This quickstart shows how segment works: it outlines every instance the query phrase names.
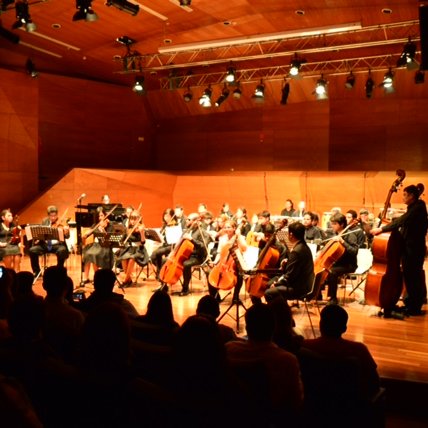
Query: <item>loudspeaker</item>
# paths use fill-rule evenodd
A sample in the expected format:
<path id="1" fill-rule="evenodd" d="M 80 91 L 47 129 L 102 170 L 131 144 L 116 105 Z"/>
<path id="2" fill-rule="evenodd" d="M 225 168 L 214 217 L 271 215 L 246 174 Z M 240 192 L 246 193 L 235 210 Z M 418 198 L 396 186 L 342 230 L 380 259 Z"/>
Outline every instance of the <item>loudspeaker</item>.
<path id="1" fill-rule="evenodd" d="M 419 18 L 420 32 L 421 54 L 421 64 L 420 68 L 423 70 L 428 70 L 428 1 L 419 1 Z"/>

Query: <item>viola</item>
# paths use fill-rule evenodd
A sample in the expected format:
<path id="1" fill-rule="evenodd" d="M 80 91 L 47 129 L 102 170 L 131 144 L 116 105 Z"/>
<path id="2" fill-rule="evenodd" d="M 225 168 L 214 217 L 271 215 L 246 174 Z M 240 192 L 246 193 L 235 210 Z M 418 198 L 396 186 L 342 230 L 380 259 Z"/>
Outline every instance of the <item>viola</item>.
<path id="1" fill-rule="evenodd" d="M 278 263 L 280 254 L 278 250 L 271 246 L 276 238 L 277 232 L 287 225 L 288 221 L 287 219 L 283 219 L 265 245 L 259 256 L 257 264 L 255 269 L 257 273 L 254 277 L 249 277 L 246 283 L 247 292 L 252 296 L 257 297 L 262 297 L 267 287 L 268 282 L 270 278 L 268 275 L 269 271 L 273 271 L 276 267 Z"/>
<path id="2" fill-rule="evenodd" d="M 222 248 L 219 261 L 213 268 L 210 272 L 208 278 L 209 283 L 214 287 L 220 289 L 225 290 L 229 290 L 235 287 L 237 282 L 236 265 L 235 260 L 233 256 L 233 252 L 236 246 L 236 241 L 237 237 L 236 235 Z"/>
<path id="3" fill-rule="evenodd" d="M 367 275 L 365 287 L 365 300 L 367 304 L 389 309 L 393 308 L 399 299 L 403 288 L 403 279 L 400 265 L 401 259 L 402 237 L 398 230 L 393 231 L 375 236 L 372 243 L 373 263 Z M 378 227 L 387 223 L 385 219 L 387 211 L 390 206 L 390 201 L 393 193 L 398 191 L 406 175 L 404 170 L 396 170 L 397 177 L 392 184 L 390 188 L 382 211 L 379 216 Z"/>

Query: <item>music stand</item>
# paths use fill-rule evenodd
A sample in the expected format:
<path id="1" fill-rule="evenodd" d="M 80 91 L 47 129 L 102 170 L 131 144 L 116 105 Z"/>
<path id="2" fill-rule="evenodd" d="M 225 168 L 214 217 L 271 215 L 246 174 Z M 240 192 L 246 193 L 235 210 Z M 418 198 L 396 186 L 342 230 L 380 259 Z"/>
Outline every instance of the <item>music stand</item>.
<path id="1" fill-rule="evenodd" d="M 230 316 L 232 319 L 236 321 L 236 333 L 239 333 L 240 331 L 239 323 L 240 319 L 245 315 L 239 315 L 239 307 L 242 306 L 246 312 L 247 308 L 246 307 L 243 303 L 239 296 L 239 293 L 243 283 L 243 277 L 238 289 L 236 284 L 234 290 L 231 304 L 229 306 L 224 312 L 218 319 L 217 322 L 219 322 L 223 319 L 226 314 Z M 228 313 L 234 305 L 236 308 L 236 315 L 234 316 Z"/>
<path id="2" fill-rule="evenodd" d="M 162 238 L 156 230 L 152 229 L 145 229 L 145 238 L 148 239 L 161 243 L 162 242 Z"/>
<path id="3" fill-rule="evenodd" d="M 45 242 L 49 241 L 53 241 L 64 242 L 64 236 L 62 228 L 54 228 L 50 226 L 44 225 L 27 225 L 25 229 L 26 236 L 28 241 L 36 240 Z M 47 266 L 47 257 L 46 255 L 49 251 L 43 253 L 43 266 L 39 272 L 34 280 L 35 283 L 42 273 L 46 270 Z"/>

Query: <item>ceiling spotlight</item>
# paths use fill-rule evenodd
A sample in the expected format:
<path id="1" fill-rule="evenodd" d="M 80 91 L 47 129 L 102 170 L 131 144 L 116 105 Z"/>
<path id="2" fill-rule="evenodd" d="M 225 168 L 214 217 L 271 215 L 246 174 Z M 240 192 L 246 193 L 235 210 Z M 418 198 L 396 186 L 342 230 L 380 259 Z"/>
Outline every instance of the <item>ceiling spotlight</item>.
<path id="1" fill-rule="evenodd" d="M 12 26 L 13 29 L 16 29 L 25 26 L 26 31 L 31 32 L 35 31 L 37 28 L 33 22 L 29 13 L 29 6 L 26 0 L 20 0 L 15 3 L 16 17 L 16 22 Z"/>
<path id="2" fill-rule="evenodd" d="M 291 63 L 289 72 L 292 77 L 296 77 L 299 74 L 302 64 L 307 62 L 306 59 L 300 58 L 299 58 L 296 53 Z"/>
<path id="3" fill-rule="evenodd" d="M 98 20 L 98 16 L 93 10 L 91 5 L 92 1 L 93 0 L 76 0 L 76 7 L 78 10 L 74 15 L 72 20 L 74 21 L 83 20 L 90 22 Z"/>
<path id="4" fill-rule="evenodd" d="M 36 78 L 38 77 L 38 73 L 34 64 L 32 60 L 30 59 L 29 58 L 26 62 L 25 69 L 26 67 L 26 71 L 32 78 Z"/>
<path id="5" fill-rule="evenodd" d="M 144 81 L 144 76 L 136 76 L 135 78 L 135 82 L 133 87 L 133 91 L 139 94 L 143 94 L 145 92 Z"/>
<path id="6" fill-rule="evenodd" d="M 423 84 L 424 82 L 424 72 L 423 70 L 419 70 L 417 71 L 416 71 L 414 79 L 416 85 L 417 84 Z"/>
<path id="7" fill-rule="evenodd" d="M 390 68 L 385 74 L 383 80 L 383 81 L 380 86 L 382 86 L 388 93 L 388 91 L 391 92 L 393 91 L 393 84 L 394 74 Z"/>
<path id="8" fill-rule="evenodd" d="M 410 40 L 410 37 L 409 40 L 404 46 L 403 51 L 400 57 L 397 61 L 397 67 L 402 67 L 406 66 L 407 69 L 410 70 L 414 69 L 419 68 L 419 64 L 417 63 L 415 59 L 416 51 L 417 48 L 415 43 Z"/>
<path id="9" fill-rule="evenodd" d="M 193 93 L 191 91 L 189 86 L 187 90 L 183 95 L 183 100 L 187 103 L 191 101 L 193 97 Z"/>
<path id="10" fill-rule="evenodd" d="M 235 90 L 233 92 L 233 97 L 236 99 L 240 99 L 242 94 L 242 92 L 240 88 L 240 84 L 241 83 L 237 82 L 237 86 Z"/>
<path id="11" fill-rule="evenodd" d="M 228 98 L 230 92 L 225 83 L 221 94 L 217 100 L 216 99 L 215 106 L 218 107 Z"/>
<path id="12" fill-rule="evenodd" d="M 290 84 L 287 82 L 283 85 L 282 90 L 282 94 L 280 103 L 283 105 L 287 104 L 287 102 L 290 90 Z"/>
<path id="13" fill-rule="evenodd" d="M 130 14 L 134 16 L 138 14 L 140 6 L 137 4 L 132 3 L 127 0 L 107 0 L 105 4 L 107 6 L 112 6 L 120 10 Z"/>
<path id="14" fill-rule="evenodd" d="M 212 90 L 210 84 L 204 91 L 204 92 L 200 98 L 199 100 L 199 104 L 203 107 L 207 108 L 212 106 L 211 101 Z"/>
<path id="15" fill-rule="evenodd" d="M 264 100 L 264 93 L 265 87 L 262 80 L 260 80 L 260 83 L 256 86 L 252 99 L 257 102 L 263 102 Z"/>
<path id="16" fill-rule="evenodd" d="M 136 40 L 133 39 L 125 35 L 119 37 L 118 38 L 117 36 L 116 41 L 126 46 L 129 46 L 136 43 Z"/>
<path id="17" fill-rule="evenodd" d="M 318 99 L 323 99 L 327 98 L 327 82 L 324 78 L 322 74 L 319 80 L 318 78 L 315 89 L 315 93 Z"/>
<path id="18" fill-rule="evenodd" d="M 345 83 L 345 88 L 348 89 L 352 89 L 354 87 L 355 81 L 355 77 L 351 71 L 349 75 L 347 77 Z"/>
<path id="19" fill-rule="evenodd" d="M 233 66 L 229 66 L 231 67 L 228 67 L 227 72 L 225 79 L 227 83 L 234 83 L 236 78 L 236 70 Z"/>
<path id="20" fill-rule="evenodd" d="M 372 98 L 373 92 L 374 87 L 375 89 L 375 83 L 371 76 L 371 72 L 369 70 L 369 74 L 368 77 L 366 81 L 365 88 L 366 97 L 368 98 Z"/>
<path id="21" fill-rule="evenodd" d="M 191 4 L 191 0 L 180 0 L 180 6 L 190 6 Z"/>

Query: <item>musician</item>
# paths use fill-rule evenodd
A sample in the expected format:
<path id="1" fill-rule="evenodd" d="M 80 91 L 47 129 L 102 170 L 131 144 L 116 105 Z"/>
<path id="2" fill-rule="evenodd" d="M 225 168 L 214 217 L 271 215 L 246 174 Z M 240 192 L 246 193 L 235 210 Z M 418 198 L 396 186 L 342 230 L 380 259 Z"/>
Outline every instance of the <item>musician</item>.
<path id="1" fill-rule="evenodd" d="M 356 211 L 352 209 L 351 209 L 346 212 L 347 225 L 349 226 L 352 222 L 354 225 L 349 227 L 348 231 L 352 231 L 356 234 L 358 246 L 360 248 L 368 248 L 366 238 L 364 231 L 357 220 L 358 216 Z"/>
<path id="2" fill-rule="evenodd" d="M 407 314 L 412 315 L 422 315 L 421 309 L 426 295 L 426 289 L 423 277 L 423 267 L 426 250 L 426 243 L 425 239 L 428 226 L 426 203 L 420 197 L 423 191 L 423 184 L 406 186 L 403 191 L 403 201 L 407 206 L 407 211 L 401 216 L 395 219 L 389 224 L 379 227 L 373 228 L 371 232 L 374 235 L 395 230 L 399 230 L 403 239 L 402 254 L 401 258 L 403 274 L 407 294 L 404 300 Z"/>
<path id="3" fill-rule="evenodd" d="M 1 221 L 0 226 L 0 260 L 2 260 L 5 267 L 12 269 L 18 272 L 20 271 L 21 255 L 21 238 L 20 236 L 21 230 L 20 226 L 13 223 L 13 216 L 10 209 L 4 209 L 0 214 Z"/>
<path id="4" fill-rule="evenodd" d="M 345 251 L 341 257 L 337 261 L 333 263 L 326 280 L 328 287 L 328 300 L 330 304 L 338 304 L 337 296 L 338 280 L 343 274 L 355 272 L 357 265 L 357 261 L 358 245 L 357 238 L 354 232 L 340 235 L 347 226 L 347 222 L 346 218 L 343 214 L 337 213 L 330 218 L 331 227 L 334 234 L 332 240 L 340 242 L 344 247 Z"/>
<path id="5" fill-rule="evenodd" d="M 131 215 L 134 211 L 134 210 L 133 206 L 128 206 L 125 208 L 124 217 L 122 220 L 122 222 L 126 229 L 127 228 L 128 228 L 130 222 L 129 220 Z"/>
<path id="6" fill-rule="evenodd" d="M 183 239 L 189 240 L 193 243 L 194 247 L 193 251 L 188 259 L 183 262 L 183 274 L 182 291 L 178 294 L 181 296 L 185 296 L 189 294 L 189 286 L 191 278 L 191 271 L 193 266 L 200 265 L 207 259 L 208 252 L 208 244 L 211 240 L 211 238 L 207 231 L 200 225 L 200 217 L 198 213 L 190 213 L 187 219 L 187 229 L 183 235 Z"/>
<path id="7" fill-rule="evenodd" d="M 65 260 L 69 257 L 69 252 L 65 242 L 61 242 L 57 240 L 42 241 L 34 240 L 33 245 L 29 248 L 29 253 L 32 270 L 36 278 L 40 273 L 39 256 L 48 253 L 54 253 L 57 257 L 57 265 L 61 267 L 64 266 Z M 44 226 L 49 226 L 53 228 L 62 228 L 65 239 L 69 238 L 69 229 L 68 225 L 63 225 L 59 222 L 58 211 L 57 207 L 53 205 L 47 207 L 47 217 L 43 219 L 41 225 Z"/>
<path id="8" fill-rule="evenodd" d="M 298 216 L 298 212 L 294 209 L 294 205 L 291 199 L 287 199 L 285 203 L 285 207 L 281 212 L 281 216 L 293 217 L 297 217 Z"/>
<path id="9" fill-rule="evenodd" d="M 233 220 L 229 219 L 224 224 L 219 236 L 217 254 L 212 264 L 215 266 L 220 262 L 225 248 L 229 248 L 234 251 L 239 250 L 242 255 L 247 250 L 247 243 L 245 238 Z M 243 277 L 238 266 L 237 267 L 235 262 L 235 268 L 234 272 L 237 278 L 237 282 L 235 286 L 235 292 L 237 296 L 239 296 L 239 292 L 242 286 L 243 281 Z M 218 289 L 208 282 L 209 294 L 219 300 Z"/>
<path id="10" fill-rule="evenodd" d="M 172 249 L 172 245 L 167 242 L 167 235 L 166 237 L 168 227 L 177 226 L 177 221 L 174 210 L 172 208 L 168 208 L 164 210 L 162 217 L 162 225 L 160 230 L 160 234 L 162 238 L 162 244 L 151 253 L 150 260 L 154 265 L 156 269 L 156 279 L 159 280 L 159 273 L 166 258 L 170 253 Z"/>
<path id="11" fill-rule="evenodd" d="M 317 226 L 313 225 L 315 218 L 315 214 L 309 211 L 304 214 L 302 223 L 305 229 L 304 234 L 304 238 L 306 242 L 312 242 L 316 240 L 320 241 L 324 239 L 323 236 L 323 231 Z"/>
<path id="12" fill-rule="evenodd" d="M 186 225 L 186 217 L 184 213 L 184 206 L 177 204 L 174 210 L 175 218 L 177 224 L 181 225 L 183 231 L 185 229 Z"/>
<path id="13" fill-rule="evenodd" d="M 367 209 L 363 208 L 359 210 L 359 214 L 361 221 L 361 226 L 366 236 L 366 239 L 368 248 L 371 248 L 372 243 L 373 239 L 373 235 L 371 234 L 371 230 L 373 226 L 373 221 L 370 220 L 369 216 L 369 212 Z"/>
<path id="14" fill-rule="evenodd" d="M 265 297 L 266 301 L 272 300 L 276 297 L 281 296 L 286 300 L 299 299 L 308 293 L 312 286 L 314 278 L 314 266 L 312 253 L 305 241 L 305 226 L 297 221 L 288 226 L 288 232 L 289 242 L 293 247 L 289 255 L 287 262 L 283 268 L 283 274 L 269 283 L 270 287 L 265 292 Z"/>
<path id="15" fill-rule="evenodd" d="M 84 269 L 82 285 L 86 284 L 90 282 L 89 277 L 91 266 L 93 266 L 94 272 L 100 269 L 112 269 L 113 265 L 113 252 L 110 243 L 103 243 L 100 238 L 96 236 L 113 232 L 113 227 L 106 215 L 106 212 L 102 208 L 98 211 L 98 223 L 92 226 L 90 230 L 83 236 L 83 242 L 90 237 L 94 235 L 94 242 L 89 244 L 84 247 L 82 256 L 83 258 Z"/>
<path id="16" fill-rule="evenodd" d="M 228 218 L 233 218 L 233 214 L 231 210 L 230 211 L 230 207 L 229 203 L 225 202 L 224 202 L 221 209 L 220 214 L 221 215 L 225 214 Z"/>
<path id="17" fill-rule="evenodd" d="M 122 283 L 123 288 L 132 285 L 132 274 L 135 267 L 135 263 L 142 267 L 146 266 L 149 260 L 149 256 L 147 250 L 144 245 L 145 243 L 145 228 L 142 222 L 142 218 L 138 211 L 133 211 L 129 218 L 129 224 L 126 230 L 125 242 L 119 252 L 117 258 L 117 262 L 121 262 L 125 277 Z"/>
<path id="18" fill-rule="evenodd" d="M 240 228 L 240 232 L 245 238 L 251 229 L 251 225 L 247 217 L 247 211 L 245 207 L 238 207 L 233 218 L 233 219 L 236 223 L 238 228 Z"/>

